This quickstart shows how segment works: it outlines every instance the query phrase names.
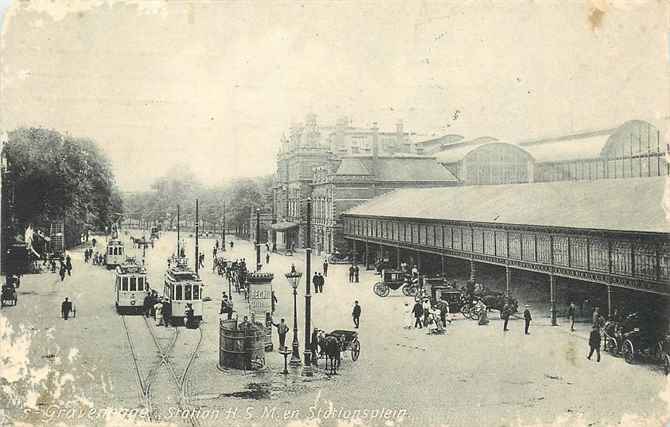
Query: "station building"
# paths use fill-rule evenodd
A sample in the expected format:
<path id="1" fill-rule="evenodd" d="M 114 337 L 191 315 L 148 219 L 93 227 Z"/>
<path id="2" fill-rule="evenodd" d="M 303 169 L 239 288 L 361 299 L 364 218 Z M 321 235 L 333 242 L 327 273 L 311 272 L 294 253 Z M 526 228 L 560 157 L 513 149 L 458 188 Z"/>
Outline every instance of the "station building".
<path id="1" fill-rule="evenodd" d="M 358 253 L 367 266 L 379 258 L 387 259 L 391 265 L 398 266 L 403 261 L 415 264 L 425 274 L 460 275 L 513 295 L 518 292 L 517 286 L 533 284 L 523 292 L 539 293 L 538 301 L 550 301 L 552 314 L 585 292 L 609 312 L 632 301 L 631 296 L 645 295 L 649 304 L 666 304 L 670 291 L 670 197 L 670 188 L 664 176 L 629 179 L 607 179 L 588 181 L 465 186 L 427 189 L 404 189 L 388 193 L 343 213 L 344 235 L 352 251 Z"/>
<path id="2" fill-rule="evenodd" d="M 631 120 L 615 128 L 549 138 L 520 141 L 516 143 L 504 142 L 491 137 L 483 137 L 442 146 L 442 150 L 434 154 L 438 161 L 451 171 L 463 185 L 480 185 L 624 178 L 667 176 L 670 172 L 665 156 L 667 148 L 662 139 L 668 127 L 668 120 L 660 120 L 655 123 L 639 120 Z"/>
<path id="3" fill-rule="evenodd" d="M 456 185 L 458 180 L 432 157 L 413 154 L 415 134 L 404 131 L 401 122 L 397 122 L 395 132 L 381 132 L 376 122 L 368 129 L 353 127 L 348 119 L 339 119 L 334 127 L 317 125 L 315 115 L 308 115 L 304 125 L 292 127 L 288 138 L 283 138 L 277 161 L 277 171 L 273 180 L 273 197 L 271 237 L 278 250 L 305 247 L 307 226 L 306 199 L 312 197 L 312 247 L 316 254 L 332 253 L 344 243 L 340 216 L 341 212 L 384 193 L 398 188 L 443 186 Z"/>

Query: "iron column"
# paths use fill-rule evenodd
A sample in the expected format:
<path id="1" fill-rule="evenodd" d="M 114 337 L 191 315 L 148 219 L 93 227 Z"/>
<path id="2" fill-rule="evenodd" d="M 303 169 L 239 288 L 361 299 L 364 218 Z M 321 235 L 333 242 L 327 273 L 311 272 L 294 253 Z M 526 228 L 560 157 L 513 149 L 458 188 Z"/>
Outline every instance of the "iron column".
<path id="1" fill-rule="evenodd" d="M 225 208 L 226 204 L 224 199 L 223 204 L 223 218 L 222 237 L 222 243 L 223 251 L 227 250 L 226 249 L 226 245 L 225 243 L 226 237 L 226 223 Z"/>
<path id="2" fill-rule="evenodd" d="M 305 306 L 305 348 L 304 355 L 305 367 L 302 373 L 307 376 L 312 376 L 311 365 L 311 347 L 310 343 L 311 317 L 311 295 L 310 291 L 311 273 L 311 227 L 312 205 L 311 197 L 307 199 L 307 214 L 306 247 L 306 283 Z"/>
<path id="3" fill-rule="evenodd" d="M 256 237 L 255 241 L 256 249 L 256 272 L 260 271 L 262 267 L 261 261 L 260 238 L 260 208 L 256 208 Z"/>

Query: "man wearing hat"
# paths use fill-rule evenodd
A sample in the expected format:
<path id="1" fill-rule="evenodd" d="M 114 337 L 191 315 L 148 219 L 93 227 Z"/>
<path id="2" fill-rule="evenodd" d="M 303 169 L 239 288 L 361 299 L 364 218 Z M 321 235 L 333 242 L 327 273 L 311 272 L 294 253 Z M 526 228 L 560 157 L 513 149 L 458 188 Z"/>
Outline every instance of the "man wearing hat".
<path id="1" fill-rule="evenodd" d="M 529 309 L 530 307 L 529 305 L 525 305 L 524 315 L 525 325 L 525 335 L 529 335 L 529 329 L 530 323 L 532 319 L 531 314 Z"/>

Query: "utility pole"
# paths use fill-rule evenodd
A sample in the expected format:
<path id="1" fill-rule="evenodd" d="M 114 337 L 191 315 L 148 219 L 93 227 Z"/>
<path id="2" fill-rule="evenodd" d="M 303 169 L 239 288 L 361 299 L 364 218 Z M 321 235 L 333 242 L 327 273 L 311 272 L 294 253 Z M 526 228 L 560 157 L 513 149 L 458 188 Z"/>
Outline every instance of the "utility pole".
<path id="1" fill-rule="evenodd" d="M 222 246 L 224 253 L 226 250 L 226 202 L 224 199 L 223 204 L 223 223 L 221 226 L 221 248 Z"/>
<path id="2" fill-rule="evenodd" d="M 199 269 L 199 224 L 198 199 L 196 199 L 195 208 L 195 220 L 196 218 L 195 227 L 195 269 L 196 275 L 198 275 Z"/>
<path id="3" fill-rule="evenodd" d="M 177 252 L 176 257 L 179 258 L 181 254 L 180 249 L 180 206 L 178 203 L 177 208 Z"/>
<path id="4" fill-rule="evenodd" d="M 305 344 L 304 359 L 305 363 L 303 371 L 303 375 L 308 376 L 312 376 L 311 361 L 311 347 L 310 343 L 311 317 L 311 296 L 310 292 L 311 274 L 311 227 L 312 205 L 311 196 L 307 200 L 307 214 L 306 247 L 306 275 L 305 314 Z"/>
<path id="5" fill-rule="evenodd" d="M 260 208 L 256 208 L 256 237 L 255 241 L 256 247 L 256 271 L 259 272 L 262 267 L 261 260 L 260 237 Z"/>

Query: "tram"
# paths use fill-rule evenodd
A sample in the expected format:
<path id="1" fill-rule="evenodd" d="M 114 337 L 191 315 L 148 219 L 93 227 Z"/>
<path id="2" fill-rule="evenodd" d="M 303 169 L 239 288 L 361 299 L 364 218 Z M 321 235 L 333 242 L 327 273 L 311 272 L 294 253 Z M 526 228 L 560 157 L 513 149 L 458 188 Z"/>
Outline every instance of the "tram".
<path id="1" fill-rule="evenodd" d="M 169 300 L 171 307 L 171 322 L 179 324 L 184 321 L 185 312 L 187 304 L 191 304 L 195 321 L 198 323 L 202 320 L 203 312 L 203 291 L 204 285 L 196 273 L 189 268 L 185 258 L 177 258 L 171 264 L 166 273 L 165 279 L 163 296 Z"/>
<path id="2" fill-rule="evenodd" d="M 126 259 L 125 249 L 122 240 L 116 239 L 110 239 L 107 244 L 105 256 L 105 265 L 109 268 L 113 268 L 120 265 L 124 263 Z"/>
<path id="3" fill-rule="evenodd" d="M 133 258 L 128 258 L 126 261 L 116 267 L 115 276 L 115 302 L 117 313 L 134 312 L 141 312 L 146 294 L 150 290 L 145 268 Z"/>

